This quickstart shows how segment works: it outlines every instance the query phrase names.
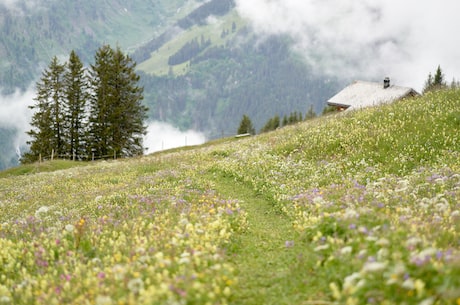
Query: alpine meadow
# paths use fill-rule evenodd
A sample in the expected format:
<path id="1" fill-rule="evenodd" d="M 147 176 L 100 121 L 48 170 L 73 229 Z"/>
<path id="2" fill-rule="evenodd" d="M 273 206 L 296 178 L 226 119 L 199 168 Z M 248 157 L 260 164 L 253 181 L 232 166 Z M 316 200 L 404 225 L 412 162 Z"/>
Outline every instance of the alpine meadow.
<path id="1" fill-rule="evenodd" d="M 221 139 L 198 146 L 166 151 L 136 158 L 86 163 L 58 160 L 20 166 L 1 172 L 0 184 L 0 304 L 395 304 L 460 304 L 460 94 L 459 90 L 438 90 L 387 105 L 323 116 L 251 137 Z"/>

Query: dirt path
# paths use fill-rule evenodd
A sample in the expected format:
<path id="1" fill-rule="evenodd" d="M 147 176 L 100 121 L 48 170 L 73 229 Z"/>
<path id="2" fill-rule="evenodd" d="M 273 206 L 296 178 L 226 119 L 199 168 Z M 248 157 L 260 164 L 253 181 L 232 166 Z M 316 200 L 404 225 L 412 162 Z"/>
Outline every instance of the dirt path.
<path id="1" fill-rule="evenodd" d="M 305 300 L 306 284 L 299 276 L 303 277 L 306 273 L 298 268 L 303 268 L 301 252 L 302 244 L 292 226 L 291 220 L 283 214 L 276 211 L 270 203 L 247 186 L 235 182 L 228 178 L 215 179 L 216 189 L 222 196 L 240 200 L 242 207 L 248 214 L 249 229 L 238 237 L 235 248 L 231 250 L 231 261 L 237 269 L 239 282 L 234 291 L 234 298 L 232 304 L 298 304 Z"/>

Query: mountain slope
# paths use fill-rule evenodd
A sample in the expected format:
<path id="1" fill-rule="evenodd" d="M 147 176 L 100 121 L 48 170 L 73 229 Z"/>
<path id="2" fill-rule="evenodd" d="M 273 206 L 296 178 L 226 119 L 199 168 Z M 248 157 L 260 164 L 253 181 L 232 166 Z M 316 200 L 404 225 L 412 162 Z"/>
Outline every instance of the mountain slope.
<path id="1" fill-rule="evenodd" d="M 92 163 L 87 166 L 49 173 L 1 178 L 0 257 L 4 263 L 0 285 L 3 299 L 16 304 L 69 303 L 79 304 L 83 300 L 98 303 L 152 304 L 157 303 L 281 304 L 373 303 L 415 304 L 426 303 L 453 304 L 459 301 L 460 218 L 460 134 L 460 91 L 442 91 L 384 106 L 320 118 L 250 138 L 221 140 L 198 147 L 172 151 L 124 161 Z"/>
<path id="2" fill-rule="evenodd" d="M 312 107 L 317 113 L 322 111 L 325 101 L 339 89 L 339 81 L 327 77 L 307 66 L 300 56 L 291 51 L 291 41 L 285 37 L 260 37 L 255 35 L 234 9 L 234 0 L 193 1 L 157 1 L 137 0 L 126 4 L 120 1 L 91 3 L 87 2 L 52 1 L 46 2 L 38 9 L 23 7 L 21 15 L 14 15 L 16 11 L 3 8 L 2 14 L 7 17 L 0 20 L 5 35 L 1 35 L 0 48 L 1 57 L 0 82 L 4 92 L 10 92 L 17 87 L 25 89 L 34 81 L 53 55 L 67 57 L 71 49 L 75 49 L 87 65 L 91 63 L 94 52 L 102 43 L 118 44 L 136 60 L 144 89 L 145 103 L 150 109 L 149 120 L 165 121 L 183 130 L 194 129 L 205 134 L 210 139 L 234 134 L 244 113 L 249 116 L 258 131 L 271 117 L 288 115 L 293 112 L 305 113 Z M 14 133 L 5 133 L 0 140 L 8 154 L 0 158 L 0 168 L 11 166 L 16 154 L 17 147 L 12 147 Z M 28 35 L 21 35 L 25 28 Z"/>

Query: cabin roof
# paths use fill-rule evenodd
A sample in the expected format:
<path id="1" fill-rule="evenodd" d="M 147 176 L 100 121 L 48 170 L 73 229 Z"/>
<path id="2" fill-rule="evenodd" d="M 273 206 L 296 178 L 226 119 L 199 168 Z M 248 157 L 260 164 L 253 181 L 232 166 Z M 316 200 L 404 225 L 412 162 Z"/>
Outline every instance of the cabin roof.
<path id="1" fill-rule="evenodd" d="M 328 105 L 343 107 L 349 109 L 359 108 L 378 105 L 384 103 L 390 103 L 408 96 L 419 95 L 414 89 L 405 87 L 396 86 L 392 85 L 386 88 L 385 89 L 382 83 L 360 81 L 356 81 L 345 88 L 327 101 Z"/>

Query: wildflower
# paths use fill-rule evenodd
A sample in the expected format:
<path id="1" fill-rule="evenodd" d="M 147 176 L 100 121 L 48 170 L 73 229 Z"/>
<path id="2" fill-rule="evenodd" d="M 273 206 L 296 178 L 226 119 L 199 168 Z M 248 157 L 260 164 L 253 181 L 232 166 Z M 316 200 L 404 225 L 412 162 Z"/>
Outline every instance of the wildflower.
<path id="1" fill-rule="evenodd" d="M 413 237 L 409 238 L 406 242 L 406 246 L 411 249 L 421 243 L 423 241 L 418 237 Z"/>
<path id="2" fill-rule="evenodd" d="M 428 298 L 419 303 L 419 305 L 431 305 L 433 304 L 435 300 L 434 297 L 429 297 L 431 298 Z"/>
<path id="3" fill-rule="evenodd" d="M 417 292 L 417 295 L 420 297 L 424 294 L 425 284 L 422 280 L 418 279 L 417 279 L 414 284 L 414 287 Z"/>
<path id="4" fill-rule="evenodd" d="M 415 284 L 413 280 L 410 278 L 407 279 L 403 282 L 401 286 L 406 289 L 411 290 L 415 288 Z"/>
<path id="5" fill-rule="evenodd" d="M 333 282 L 329 284 L 329 288 L 331 289 L 334 299 L 338 300 L 341 299 L 341 293 L 338 286 L 335 282 Z"/>
<path id="6" fill-rule="evenodd" d="M 144 284 L 141 278 L 136 278 L 130 280 L 127 285 L 128 288 L 132 293 L 137 294 L 144 289 Z"/>
<path id="7" fill-rule="evenodd" d="M 190 253 L 188 252 L 183 252 L 181 255 L 181 256 L 178 262 L 180 264 L 186 264 L 190 263 Z"/>
<path id="8" fill-rule="evenodd" d="M 353 250 L 354 249 L 350 246 L 346 246 L 344 247 L 340 250 L 340 254 L 345 255 L 351 254 Z"/>
<path id="9" fill-rule="evenodd" d="M 65 230 L 68 232 L 74 232 L 75 228 L 74 225 L 70 224 L 68 224 L 65 226 Z"/>
<path id="10" fill-rule="evenodd" d="M 96 305 L 112 305 L 113 303 L 113 302 L 110 296 L 104 296 L 98 295 L 96 298 Z"/>
<path id="11" fill-rule="evenodd" d="M 381 246 L 387 246 L 391 243 L 387 240 L 389 239 L 383 238 L 379 238 L 381 239 L 377 240 L 375 244 Z"/>
<path id="12" fill-rule="evenodd" d="M 361 275 L 358 273 L 353 273 L 345 278 L 344 280 L 343 289 L 345 293 L 350 294 L 354 294 L 357 289 L 356 281 L 360 279 L 361 279 Z"/>
<path id="13" fill-rule="evenodd" d="M 41 217 L 44 213 L 45 214 L 49 211 L 49 207 L 47 206 L 42 206 L 35 212 L 35 216 L 37 217 Z"/>
<path id="14" fill-rule="evenodd" d="M 294 246 L 294 241 L 286 241 L 285 243 L 285 247 L 288 248 L 290 248 Z"/>
<path id="15" fill-rule="evenodd" d="M 323 245 L 321 245 L 314 248 L 315 253 L 316 252 L 328 249 L 329 247 L 329 245 L 327 244 Z"/>
<path id="16" fill-rule="evenodd" d="M 383 270 L 386 268 L 387 264 L 386 262 L 367 262 L 363 267 L 361 271 L 361 272 L 366 273 L 378 272 Z"/>

